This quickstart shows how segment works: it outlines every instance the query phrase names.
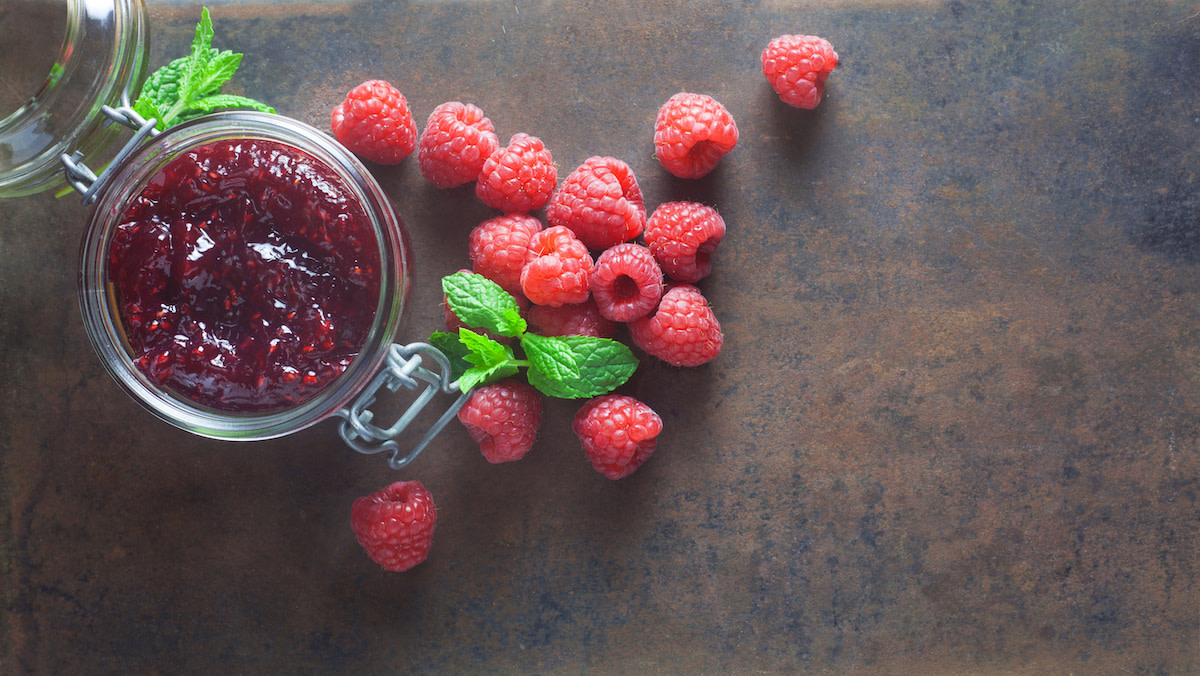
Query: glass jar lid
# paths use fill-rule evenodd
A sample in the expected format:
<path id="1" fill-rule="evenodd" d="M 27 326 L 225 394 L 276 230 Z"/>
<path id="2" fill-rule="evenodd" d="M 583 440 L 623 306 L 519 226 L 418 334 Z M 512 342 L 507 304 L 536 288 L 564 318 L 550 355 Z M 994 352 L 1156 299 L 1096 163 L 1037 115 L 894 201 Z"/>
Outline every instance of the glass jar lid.
<path id="1" fill-rule="evenodd" d="M 56 187 L 64 183 L 60 156 L 78 151 L 91 158 L 104 152 L 121 129 L 107 123 L 100 110 L 103 105 L 119 106 L 124 98 L 136 93 L 145 77 L 148 34 L 144 0 L 6 0 L 0 10 L 0 33 L 6 36 L 0 43 L 0 90 L 0 197 L 28 195 Z M 57 54 L 50 52 L 57 43 Z"/>

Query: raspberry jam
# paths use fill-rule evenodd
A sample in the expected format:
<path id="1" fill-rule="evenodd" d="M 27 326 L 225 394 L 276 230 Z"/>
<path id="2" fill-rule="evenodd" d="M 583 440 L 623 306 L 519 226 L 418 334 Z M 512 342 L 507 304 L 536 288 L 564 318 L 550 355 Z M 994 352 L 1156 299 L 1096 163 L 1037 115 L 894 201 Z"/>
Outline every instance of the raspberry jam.
<path id="1" fill-rule="evenodd" d="M 101 185 L 81 251 L 80 302 L 87 331 L 104 367 L 127 392 L 157 417 L 198 435 L 227 440 L 258 440 L 288 435 L 362 404 L 359 394 L 369 394 L 393 348 L 410 282 L 407 239 L 389 199 L 361 162 L 327 134 L 292 118 L 249 111 L 227 111 L 180 124 L 139 145 L 118 162 Z"/>
<path id="2" fill-rule="evenodd" d="M 362 346 L 373 321 L 379 290 L 379 252 L 364 209 L 333 171 L 307 154 L 271 140 L 233 139 L 212 142 L 184 153 L 163 167 L 135 199 L 117 226 L 109 254 L 109 277 L 135 364 L 149 379 L 203 405 L 225 411 L 266 411 L 301 403 L 342 374 Z"/>

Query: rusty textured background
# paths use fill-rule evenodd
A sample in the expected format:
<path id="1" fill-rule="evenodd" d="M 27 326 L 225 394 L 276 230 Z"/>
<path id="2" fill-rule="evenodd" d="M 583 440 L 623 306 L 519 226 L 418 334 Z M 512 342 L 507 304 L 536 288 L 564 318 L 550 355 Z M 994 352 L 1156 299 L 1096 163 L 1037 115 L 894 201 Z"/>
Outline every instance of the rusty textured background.
<path id="1" fill-rule="evenodd" d="M 521 130 L 542 137 L 565 173 L 592 154 L 617 155 L 634 166 L 649 203 L 696 199 L 719 208 L 730 228 L 704 287 L 725 327 L 726 349 L 715 363 L 685 372 L 648 361 L 627 389 L 656 407 L 667 424 L 656 455 L 633 477 L 613 483 L 590 470 L 569 429 L 573 404 L 552 402 L 538 447 L 520 464 L 489 466 L 457 427 L 399 474 L 342 447 L 331 423 L 282 440 L 239 446 L 190 437 L 150 418 L 105 375 L 85 338 L 74 294 L 84 210 L 73 199 L 25 198 L 0 201 L 0 672 L 17 674 L 464 673 L 1200 674 L 1200 596 L 1197 589 L 1197 452 L 1200 441 L 1200 4 L 1157 0 L 834 0 L 715 3 L 675 0 L 212 2 L 218 45 L 247 54 L 232 90 L 273 102 L 281 112 L 322 127 L 345 91 L 365 78 L 388 78 L 406 93 L 420 121 L 441 101 L 475 101 L 506 137 Z M 418 275 L 403 338 L 418 339 L 441 322 L 436 278 L 464 266 L 466 233 L 489 213 L 468 190 L 436 191 L 410 162 L 376 172 L 409 224 Z M 429 561 L 405 575 L 383 573 L 361 553 L 347 525 L 350 501 L 396 478 L 419 478 L 436 493 L 441 517 Z M 681 89 L 713 94 L 735 114 L 742 142 L 713 175 L 695 182 L 670 179 L 653 160 L 652 125 L 657 106 Z M 758 54 L 771 36 L 796 32 L 825 35 L 842 55 L 822 105 L 811 113 L 781 105 L 758 72 Z M 200 4 L 151 1 L 154 65 L 185 50 Z"/>

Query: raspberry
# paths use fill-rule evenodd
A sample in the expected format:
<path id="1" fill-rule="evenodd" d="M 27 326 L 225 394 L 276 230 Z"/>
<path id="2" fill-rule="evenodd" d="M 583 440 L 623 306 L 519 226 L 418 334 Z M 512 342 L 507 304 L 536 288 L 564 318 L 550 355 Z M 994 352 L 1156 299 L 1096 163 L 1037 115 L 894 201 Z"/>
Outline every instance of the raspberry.
<path id="1" fill-rule="evenodd" d="M 438 105 L 429 117 L 418 146 L 418 161 L 420 169 L 424 176 L 439 188 L 452 188 L 472 182 L 478 178 L 486 159 L 498 149 L 499 142 L 492 123 L 476 105 L 454 101 Z"/>
<path id="2" fill-rule="evenodd" d="M 430 549 L 437 515 L 432 495 L 419 481 L 398 481 L 368 496 L 359 498 L 353 504 L 351 514 L 351 527 L 357 539 L 371 559 L 387 570 L 399 572 L 412 568 L 425 560 Z"/>
<path id="3" fill-rule="evenodd" d="M 534 234 L 542 230 L 543 226 L 537 218 L 524 214 L 507 214 L 486 220 L 473 229 L 469 237 L 468 252 L 473 271 L 490 279 L 514 295 L 521 294 L 521 271 L 528 256 L 530 241 Z"/>
<path id="4" fill-rule="evenodd" d="M 478 388 L 458 412 L 458 418 L 466 428 L 471 437 L 479 444 L 482 454 L 491 464 L 518 460 L 528 453 L 535 441 L 541 423 L 542 403 L 540 394 L 532 387 L 516 380 L 507 380 Z"/>
<path id="5" fill-rule="evenodd" d="M 629 323 L 630 335 L 634 344 L 650 354 L 675 366 L 697 366 L 712 360 L 719 354 L 723 341 L 720 325 L 705 298 L 695 286 L 681 284 L 672 287 L 667 290 L 654 314 Z"/>
<path id="6" fill-rule="evenodd" d="M 590 299 L 583 303 L 558 306 L 535 305 L 530 308 L 526 317 L 530 331 L 545 336 L 558 336 L 579 335 L 608 338 L 614 337 L 618 327 L 617 323 L 604 317 L 600 312 L 594 300 Z"/>
<path id="7" fill-rule="evenodd" d="M 647 244 L 667 276 L 676 281 L 688 283 L 694 283 L 707 276 L 711 270 L 711 255 L 725 234 L 726 225 L 715 209 L 695 202 L 668 202 L 658 206 L 648 219 L 644 235 Z"/>
<path id="8" fill-rule="evenodd" d="M 417 132 L 413 117 L 405 96 L 385 80 L 369 80 L 350 90 L 343 102 L 334 107 L 331 116 L 331 125 L 334 136 L 347 148 L 364 159 L 384 165 L 396 164 L 412 153 L 417 143 Z"/>
<path id="9" fill-rule="evenodd" d="M 637 237 L 643 230 L 646 214 L 642 193 L 633 172 L 625 162 L 611 157 L 596 156 L 588 159 L 567 177 L 552 197 L 546 209 L 547 223 L 552 226 L 560 225 L 570 228 L 590 250 L 600 251 Z"/>
<path id="10" fill-rule="evenodd" d="M 627 322 L 647 315 L 657 306 L 663 293 L 663 274 L 650 249 L 635 243 L 622 243 L 606 250 L 597 259 L 590 280 L 592 294 L 601 314 L 608 319 L 619 322 Z"/>
<path id="11" fill-rule="evenodd" d="M 662 420 L 649 406 L 632 397 L 612 394 L 593 398 L 579 409 L 574 418 L 572 427 L 594 468 L 607 477 L 614 480 L 630 475 L 648 459 L 655 449 L 658 436 L 662 430 Z"/>
<path id="12" fill-rule="evenodd" d="M 820 37 L 807 35 L 783 35 L 771 41 L 761 54 L 762 72 L 772 87 L 784 102 L 794 107 L 813 110 L 820 103 L 828 76 L 837 65 L 838 56 L 828 41 Z"/>
<path id="13" fill-rule="evenodd" d="M 725 107 L 710 96 L 685 92 L 674 95 L 660 108 L 656 120 L 654 141 L 657 158 L 667 171 L 680 178 L 700 178 L 713 170 L 723 156 L 733 150 L 738 140 L 738 129 L 732 117 Z"/>
<path id="14" fill-rule="evenodd" d="M 476 194 L 487 205 L 507 213 L 535 211 L 547 203 L 557 184 L 557 168 L 550 153 L 540 139 L 523 133 L 518 133 L 511 138 L 508 145 L 493 152 L 484 163 L 476 183 Z"/>
<path id="15" fill-rule="evenodd" d="M 585 245 L 576 238 L 572 231 L 562 226 L 554 226 L 536 233 L 531 237 L 529 254 L 521 274 L 521 287 L 526 297 L 534 304 L 555 306 L 582 303 L 590 297 L 590 277 L 594 263 Z"/>

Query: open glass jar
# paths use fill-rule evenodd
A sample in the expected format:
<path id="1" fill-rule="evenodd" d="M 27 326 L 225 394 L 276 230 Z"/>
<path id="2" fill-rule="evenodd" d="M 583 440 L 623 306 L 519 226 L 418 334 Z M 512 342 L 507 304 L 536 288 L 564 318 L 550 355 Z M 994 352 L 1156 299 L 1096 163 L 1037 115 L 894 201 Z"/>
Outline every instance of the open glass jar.
<path id="1" fill-rule="evenodd" d="M 118 105 L 124 92 L 137 90 L 146 76 L 148 43 L 146 10 L 142 0 L 6 0 L 0 8 L 0 72 L 4 73 L 5 88 L 0 99 L 0 198 L 38 193 L 63 184 L 61 154 L 75 150 L 93 159 L 107 150 L 120 130 L 108 124 L 99 111 L 103 105 Z"/>
<path id="2" fill-rule="evenodd" d="M 224 112 L 179 125 L 137 148 L 117 169 L 96 203 L 82 248 L 80 289 L 85 325 L 106 367 L 123 387 L 165 421 L 206 437 L 256 440 L 288 434 L 326 418 L 348 405 L 379 369 L 396 334 L 409 282 L 407 252 L 399 221 L 385 195 L 366 170 L 332 139 L 308 126 L 285 117 L 252 112 Z M 337 277 L 361 276 L 355 285 Z"/>
<path id="3" fill-rule="evenodd" d="M 145 9 L 139 0 L 68 0 L 66 45 L 47 84 L 0 126 L 10 161 L 0 167 L 0 197 L 27 194 L 60 185 L 63 176 L 95 206 L 81 247 L 80 302 L 87 332 L 106 369 L 127 392 L 160 419 L 197 435 L 226 440 L 259 440 L 291 434 L 334 416 L 341 418 L 340 435 L 354 449 L 364 453 L 391 452 L 389 464 L 397 468 L 413 460 L 467 399 L 460 395 L 417 442 L 402 450 L 396 439 L 435 395 L 458 393 L 445 356 L 426 344 L 394 345 L 410 283 L 409 248 L 403 226 L 383 190 L 359 160 L 327 134 L 286 116 L 244 111 L 220 112 L 177 125 L 161 133 L 129 107 L 130 92 L 145 78 Z M 388 428 L 375 425 L 370 408 L 380 390 L 422 389 L 414 403 Z M 106 66 L 70 68 L 79 30 L 107 45 Z M 98 177 L 82 162 L 102 158 L 121 125 L 137 129 Z M 35 152 L 19 152 L 15 139 L 37 138 L 45 147 Z M 69 130 L 51 125 L 69 110 L 75 117 Z M 94 16 L 107 17 L 94 29 L 87 21 Z"/>

